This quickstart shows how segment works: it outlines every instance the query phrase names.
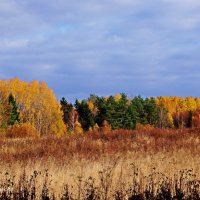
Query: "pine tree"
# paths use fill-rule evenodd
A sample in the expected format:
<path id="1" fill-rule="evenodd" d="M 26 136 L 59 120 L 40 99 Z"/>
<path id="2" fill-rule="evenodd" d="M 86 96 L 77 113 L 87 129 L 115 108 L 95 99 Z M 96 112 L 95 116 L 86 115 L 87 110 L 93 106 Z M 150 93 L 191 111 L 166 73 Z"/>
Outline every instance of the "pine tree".
<path id="1" fill-rule="evenodd" d="M 88 105 L 87 101 L 84 100 L 80 102 L 77 100 L 76 99 L 75 106 L 75 107 L 78 113 L 79 117 L 79 122 L 81 123 L 82 127 L 85 131 L 88 131 L 90 127 L 93 127 L 95 123 L 94 115 L 93 114 L 89 108 Z"/>
<path id="2" fill-rule="evenodd" d="M 159 109 L 154 98 L 153 97 L 151 98 L 146 98 L 144 102 L 144 110 L 146 114 L 146 117 L 148 124 L 156 126 L 158 126 L 159 118 Z"/>
<path id="3" fill-rule="evenodd" d="M 63 96 L 62 99 L 60 100 L 61 108 L 62 112 L 63 110 L 63 119 L 64 123 L 69 125 L 69 118 L 71 117 L 69 117 L 71 110 L 72 112 L 73 106 L 72 104 L 67 102 L 67 101 Z"/>
<path id="4" fill-rule="evenodd" d="M 19 114 L 18 109 L 18 108 L 14 97 L 11 93 L 8 98 L 8 100 L 10 107 L 10 118 L 8 122 L 8 125 L 13 125 L 20 122 Z"/>

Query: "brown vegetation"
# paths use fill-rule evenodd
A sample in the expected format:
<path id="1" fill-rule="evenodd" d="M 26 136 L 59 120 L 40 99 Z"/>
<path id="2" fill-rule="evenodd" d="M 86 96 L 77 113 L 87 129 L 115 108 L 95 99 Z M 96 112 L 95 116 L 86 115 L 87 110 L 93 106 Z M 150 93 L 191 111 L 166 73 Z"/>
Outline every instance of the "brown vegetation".
<path id="1" fill-rule="evenodd" d="M 35 138 L 39 137 L 39 133 L 37 132 L 36 128 L 29 123 L 25 123 L 21 124 L 16 124 L 12 126 L 10 126 L 7 130 L 7 132 L 6 137 L 11 138 Z"/>
<path id="2" fill-rule="evenodd" d="M 17 139 L 1 138 L 0 143 L 1 147 L 0 152 L 0 165 L 1 169 L 0 178 L 0 183 L 6 183 L 6 177 L 12 180 L 16 190 L 20 186 L 24 172 L 27 185 L 34 182 L 37 186 L 37 198 L 41 199 L 41 195 L 45 191 L 50 197 L 53 194 L 58 197 L 60 195 L 68 192 L 72 199 L 88 199 L 85 197 L 93 192 L 101 199 L 127 199 L 134 195 L 141 195 L 140 199 L 148 199 L 144 195 L 160 195 L 163 191 L 167 195 L 175 196 L 178 191 L 182 194 L 199 194 L 198 182 L 200 179 L 199 159 L 200 145 L 200 129 L 169 130 L 153 129 L 146 130 L 130 131 L 120 130 L 107 133 L 99 132 L 89 132 L 82 135 L 72 136 L 61 138 L 52 137 Z M 33 179 L 34 171 L 37 172 L 37 178 Z M 32 187 L 27 186 L 30 194 Z M 48 180 L 45 178 L 48 169 Z M 46 183 L 47 185 L 46 190 L 43 190 Z M 193 199 L 190 195 L 187 199 Z M 27 182 L 31 179 L 31 183 Z M 6 173 L 10 174 L 5 176 Z"/>

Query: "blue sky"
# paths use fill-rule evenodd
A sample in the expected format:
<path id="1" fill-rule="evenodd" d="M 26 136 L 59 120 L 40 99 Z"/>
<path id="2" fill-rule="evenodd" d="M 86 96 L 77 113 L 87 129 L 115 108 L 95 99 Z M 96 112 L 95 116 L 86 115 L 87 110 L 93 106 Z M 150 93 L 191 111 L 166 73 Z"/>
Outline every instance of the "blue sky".
<path id="1" fill-rule="evenodd" d="M 17 77 L 27 81 L 35 79 L 46 82 L 55 92 L 58 99 L 64 96 L 71 101 L 77 98 L 87 98 L 89 94 L 108 95 L 124 92 L 131 96 L 139 95 L 146 96 L 174 95 L 185 96 L 199 96 L 200 74 L 200 0 L 194 0 L 83 0 L 12 0 L 0 0 L 0 79 L 6 79 Z"/>

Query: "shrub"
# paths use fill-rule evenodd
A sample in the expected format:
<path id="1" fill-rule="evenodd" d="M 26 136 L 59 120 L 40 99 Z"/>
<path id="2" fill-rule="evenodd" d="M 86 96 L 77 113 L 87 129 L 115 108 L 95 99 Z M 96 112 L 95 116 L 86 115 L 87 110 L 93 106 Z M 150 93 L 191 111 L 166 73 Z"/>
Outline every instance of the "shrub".
<path id="1" fill-rule="evenodd" d="M 136 130 L 149 131 L 154 129 L 154 127 L 153 126 L 149 124 L 145 124 L 137 123 L 135 128 Z"/>
<path id="2" fill-rule="evenodd" d="M 6 136 L 12 138 L 35 138 L 39 136 L 38 132 L 37 132 L 35 127 L 34 127 L 29 123 L 25 123 L 21 124 L 16 124 L 8 128 Z"/>
<path id="3" fill-rule="evenodd" d="M 97 123 L 92 127 L 94 128 L 92 128 L 94 132 L 98 132 L 100 129 Z"/>
<path id="4" fill-rule="evenodd" d="M 4 128 L 0 128 L 0 138 L 4 138 L 6 135 L 6 129 Z"/>
<path id="5" fill-rule="evenodd" d="M 111 131 L 111 129 L 112 129 L 110 124 L 109 124 L 107 120 L 104 120 L 102 124 L 101 130 L 103 133 L 107 133 Z"/>
<path id="6" fill-rule="evenodd" d="M 83 134 L 83 129 L 81 125 L 78 121 L 75 122 L 75 126 L 74 133 L 77 134 Z"/>

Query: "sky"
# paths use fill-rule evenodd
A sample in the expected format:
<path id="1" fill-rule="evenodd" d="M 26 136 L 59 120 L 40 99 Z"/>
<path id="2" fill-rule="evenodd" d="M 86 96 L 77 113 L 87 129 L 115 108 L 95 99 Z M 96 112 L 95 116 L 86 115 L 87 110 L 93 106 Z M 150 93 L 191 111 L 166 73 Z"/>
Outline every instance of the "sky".
<path id="1" fill-rule="evenodd" d="M 137 95 L 148 96 L 174 95 L 179 96 L 200 96 L 200 67 L 200 0 L 72 0 L 0 0 L 0 79 L 8 79 L 16 77 L 29 82 L 33 80 L 45 81 L 55 93 L 58 99 L 64 96 L 68 100 L 87 98 L 90 94 L 105 95 L 110 95 L 123 92 L 132 97 Z"/>

